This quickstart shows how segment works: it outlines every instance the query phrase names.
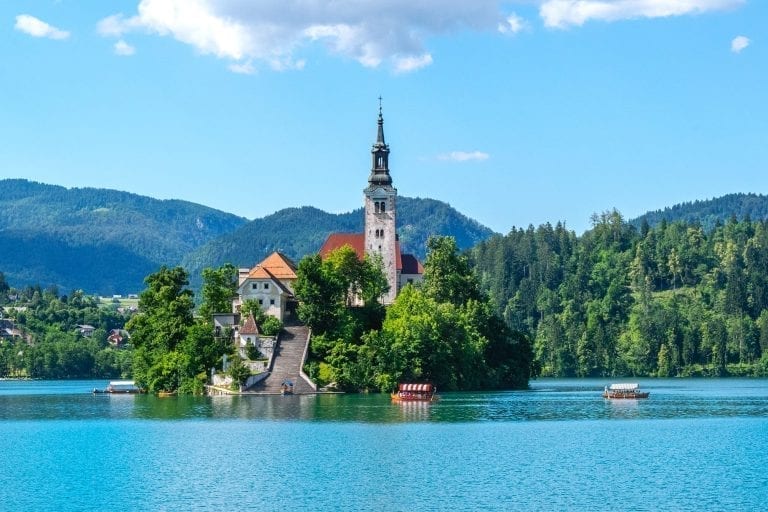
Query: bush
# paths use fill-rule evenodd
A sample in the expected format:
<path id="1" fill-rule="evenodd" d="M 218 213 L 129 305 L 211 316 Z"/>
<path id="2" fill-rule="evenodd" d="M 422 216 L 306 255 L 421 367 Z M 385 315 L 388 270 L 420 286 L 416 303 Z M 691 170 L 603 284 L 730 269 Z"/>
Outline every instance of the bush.
<path id="1" fill-rule="evenodd" d="M 246 348 L 246 353 L 249 360 L 255 360 L 264 359 L 264 357 L 258 348 L 254 344 L 249 342 Z"/>
<path id="2" fill-rule="evenodd" d="M 277 318 L 272 316 L 266 316 L 263 320 L 260 325 L 262 334 L 269 336 L 276 336 L 281 330 L 283 326 L 281 321 Z"/>

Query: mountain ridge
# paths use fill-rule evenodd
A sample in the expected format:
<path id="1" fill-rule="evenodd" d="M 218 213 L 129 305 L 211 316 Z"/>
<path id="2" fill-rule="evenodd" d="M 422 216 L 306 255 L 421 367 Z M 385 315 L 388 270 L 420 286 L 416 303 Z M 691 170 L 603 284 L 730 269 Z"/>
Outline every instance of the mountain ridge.
<path id="1" fill-rule="evenodd" d="M 87 188 L 70 188 L 18 179 L 0 180 L 0 270 L 14 287 L 38 284 L 44 286 L 55 285 L 65 290 L 80 289 L 105 295 L 133 293 L 143 289 L 143 278 L 163 265 L 182 265 L 189 270 L 193 289 L 200 284 L 200 271 L 207 266 L 217 266 L 227 262 L 251 267 L 275 249 L 297 260 L 306 254 L 317 251 L 329 232 L 361 232 L 363 221 L 362 208 L 345 213 L 332 214 L 311 206 L 291 207 L 252 221 L 232 214 L 187 201 L 158 199 L 110 189 Z M 401 243 L 405 251 L 424 257 L 426 240 L 431 233 L 455 236 L 461 248 L 466 249 L 493 234 L 492 230 L 465 216 L 445 203 L 431 199 L 398 197 Z"/>

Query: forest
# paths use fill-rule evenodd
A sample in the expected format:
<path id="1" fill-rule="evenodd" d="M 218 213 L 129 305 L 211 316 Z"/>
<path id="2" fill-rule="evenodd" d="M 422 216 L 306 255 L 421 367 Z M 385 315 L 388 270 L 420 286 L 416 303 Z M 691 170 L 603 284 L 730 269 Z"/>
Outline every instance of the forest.
<path id="1" fill-rule="evenodd" d="M 511 230 L 507 235 L 493 237 L 468 251 L 472 266 L 508 326 L 533 340 L 535 359 L 542 376 L 687 376 L 768 375 L 768 222 L 737 218 L 715 223 L 710 230 L 695 222 L 662 220 L 652 228 L 647 221 L 635 228 L 615 210 L 592 216 L 592 228 L 579 238 L 561 224 Z"/>
<path id="2" fill-rule="evenodd" d="M 0 378 L 18 377 L 49 379 L 98 378 L 128 377 L 131 373 L 132 356 L 129 350 L 122 350 L 110 346 L 107 341 L 108 333 L 113 329 L 122 329 L 131 314 L 119 312 L 117 304 L 105 306 L 99 304 L 99 299 L 86 295 L 81 291 L 74 291 L 68 295 L 63 295 L 54 287 L 43 289 L 38 286 L 33 286 L 20 290 L 11 289 L 0 271 L 0 323 L 7 328 L 12 326 L 19 336 L 9 337 L 0 337 Z M 79 325 L 89 325 L 95 329 L 85 337 L 77 331 Z"/>
<path id="3" fill-rule="evenodd" d="M 532 354 L 528 338 L 507 328 L 472 273 L 466 256 L 459 252 L 455 239 L 448 237 L 431 237 L 428 241 L 423 284 L 404 286 L 391 306 L 384 308 L 378 300 L 388 286 L 378 260 L 367 257 L 361 261 L 350 247 L 342 247 L 323 259 L 318 256 L 307 256 L 299 263 L 295 291 L 300 300 L 298 316 L 313 329 L 307 373 L 321 386 L 332 384 L 337 388 L 347 391 L 364 390 L 390 392 L 402 381 L 429 382 L 444 390 L 511 389 L 526 388 L 531 374 Z M 356 299 L 363 304 L 351 308 Z"/>

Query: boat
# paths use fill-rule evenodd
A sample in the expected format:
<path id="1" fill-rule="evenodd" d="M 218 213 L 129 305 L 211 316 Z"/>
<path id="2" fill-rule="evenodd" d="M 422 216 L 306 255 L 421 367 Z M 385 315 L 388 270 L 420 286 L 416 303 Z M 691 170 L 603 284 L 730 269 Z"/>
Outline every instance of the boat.
<path id="1" fill-rule="evenodd" d="M 640 390 L 639 384 L 635 383 L 616 383 L 604 388 L 603 397 L 609 399 L 640 399 L 649 397 L 650 392 Z"/>
<path id="2" fill-rule="evenodd" d="M 93 388 L 93 394 L 105 393 L 114 394 L 138 394 L 143 392 L 143 390 L 137 386 L 133 380 L 119 380 L 117 381 L 110 381 L 108 385 L 105 389 L 101 389 Z"/>
<path id="3" fill-rule="evenodd" d="M 430 383 L 400 383 L 397 392 L 391 394 L 391 400 L 394 402 L 409 402 L 413 401 L 424 402 L 432 402 L 438 400 L 439 397 L 436 393 L 436 389 L 434 385 Z"/>
<path id="4" fill-rule="evenodd" d="M 158 390 L 157 395 L 159 398 L 163 398 L 172 397 L 177 395 L 177 391 L 159 391 Z"/>

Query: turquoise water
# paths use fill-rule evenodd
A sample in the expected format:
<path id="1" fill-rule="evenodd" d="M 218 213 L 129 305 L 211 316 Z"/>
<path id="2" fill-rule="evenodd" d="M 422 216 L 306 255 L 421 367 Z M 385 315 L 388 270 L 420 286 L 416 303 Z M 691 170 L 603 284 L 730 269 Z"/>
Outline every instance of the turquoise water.
<path id="1" fill-rule="evenodd" d="M 437 404 L 391 404 L 386 396 L 373 395 L 180 398 L 92 395 L 87 391 L 107 384 L 101 381 L 34 382 L 0 381 L 0 510 L 470 510 L 765 510 L 768 499 L 768 380 L 651 380 L 642 382 L 652 392 L 649 400 L 613 402 L 600 398 L 605 380 L 534 380 L 531 391 L 490 393 L 445 393 Z"/>

